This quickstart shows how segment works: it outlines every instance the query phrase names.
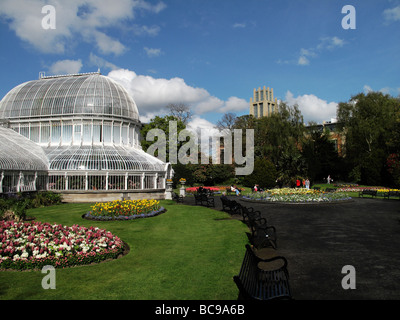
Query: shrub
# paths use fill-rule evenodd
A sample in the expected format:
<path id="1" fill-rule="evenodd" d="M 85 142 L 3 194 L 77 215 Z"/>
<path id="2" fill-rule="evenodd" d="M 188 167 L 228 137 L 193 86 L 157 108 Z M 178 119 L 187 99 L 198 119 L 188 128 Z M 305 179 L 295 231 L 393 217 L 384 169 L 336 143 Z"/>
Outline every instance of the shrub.
<path id="1" fill-rule="evenodd" d="M 257 184 L 264 189 L 267 189 L 275 186 L 276 184 L 277 173 L 276 169 L 274 165 L 270 160 L 266 159 L 257 159 L 254 164 L 254 170 L 252 174 L 244 177 L 243 184 L 247 187 L 252 187 Z"/>

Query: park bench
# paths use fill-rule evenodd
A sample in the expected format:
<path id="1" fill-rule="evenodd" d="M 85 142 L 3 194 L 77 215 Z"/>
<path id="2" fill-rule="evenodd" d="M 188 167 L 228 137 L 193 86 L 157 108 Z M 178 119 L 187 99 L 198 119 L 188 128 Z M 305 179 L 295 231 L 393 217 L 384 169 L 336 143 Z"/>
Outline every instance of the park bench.
<path id="1" fill-rule="evenodd" d="M 226 197 L 227 196 L 222 196 L 220 197 L 222 204 L 222 210 L 227 212 L 231 214 L 241 214 L 241 207 L 242 207 L 239 203 L 234 200 L 231 200 Z"/>
<path id="2" fill-rule="evenodd" d="M 194 194 L 195 200 L 195 204 L 197 205 L 199 204 L 203 206 L 210 207 L 215 207 L 215 205 L 214 198 L 204 193 L 196 193 L 198 194 Z"/>
<path id="3" fill-rule="evenodd" d="M 377 190 L 363 190 L 359 192 L 359 197 L 363 197 L 365 195 L 369 195 L 373 197 L 376 197 L 377 195 Z"/>
<path id="4" fill-rule="evenodd" d="M 271 246 L 276 249 L 277 247 L 277 235 L 275 226 L 268 225 L 266 217 L 262 217 L 260 211 L 256 211 L 252 208 L 242 206 L 243 221 L 248 225 L 251 232 L 251 241 L 253 245 L 257 248 L 263 247 L 267 247 Z"/>
<path id="5" fill-rule="evenodd" d="M 172 199 L 178 203 L 183 203 L 183 200 L 185 198 L 181 195 L 176 194 L 178 193 L 173 192 L 172 195 Z"/>
<path id="6" fill-rule="evenodd" d="M 399 201 L 400 199 L 400 192 L 398 191 L 388 191 L 390 192 L 386 192 L 384 195 L 384 199 L 390 199 L 390 197 L 399 197 Z"/>
<path id="7" fill-rule="evenodd" d="M 292 299 L 291 289 L 289 283 L 289 275 L 287 267 L 287 259 L 281 256 L 277 256 L 269 259 L 262 259 L 255 254 L 249 245 L 246 245 L 246 251 L 239 274 L 233 277 L 234 281 L 239 289 L 239 299 L 250 300 L 261 300 L 284 299 Z M 261 264 L 266 265 L 266 267 L 260 268 Z M 277 268 L 276 264 L 280 264 Z"/>

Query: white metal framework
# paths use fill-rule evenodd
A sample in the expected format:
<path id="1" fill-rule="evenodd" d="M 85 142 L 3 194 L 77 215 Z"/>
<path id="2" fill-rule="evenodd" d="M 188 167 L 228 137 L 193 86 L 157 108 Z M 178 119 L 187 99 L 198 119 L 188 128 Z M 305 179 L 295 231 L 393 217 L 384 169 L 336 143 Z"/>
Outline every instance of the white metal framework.
<path id="1" fill-rule="evenodd" d="M 0 193 L 11 193 L 38 190 L 42 190 L 46 188 L 46 181 L 48 166 L 48 161 L 43 149 L 28 139 L 18 134 L 11 130 L 0 126 Z"/>
<path id="2" fill-rule="evenodd" d="M 4 178 L 10 172 L 47 172 L 48 177 L 45 183 L 42 178 L 36 180 L 50 190 L 64 191 L 71 190 L 87 191 L 112 190 L 141 190 L 164 189 L 169 166 L 141 150 L 140 141 L 140 131 L 141 125 L 136 104 L 124 88 L 111 79 L 98 73 L 51 77 L 45 77 L 19 85 L 10 91 L 0 102 L 0 121 L 6 122 L 12 130 L 3 128 L 0 132 L 4 137 L 10 134 L 10 139 L 18 144 L 22 138 L 32 146 L 28 148 L 32 155 L 17 148 L 7 157 L 8 150 L 4 143 L 0 145 L 0 171 L 3 177 L 0 181 L 5 185 L 15 185 L 10 189 L 17 189 L 19 178 Z M 29 164 L 39 157 L 43 166 L 34 170 L 29 168 Z M 18 163 L 19 154 L 29 158 Z M 16 162 L 11 166 L 6 164 L 12 161 Z M 37 184 L 30 189 L 36 190 Z M 24 191 L 22 187 L 17 191 Z"/>

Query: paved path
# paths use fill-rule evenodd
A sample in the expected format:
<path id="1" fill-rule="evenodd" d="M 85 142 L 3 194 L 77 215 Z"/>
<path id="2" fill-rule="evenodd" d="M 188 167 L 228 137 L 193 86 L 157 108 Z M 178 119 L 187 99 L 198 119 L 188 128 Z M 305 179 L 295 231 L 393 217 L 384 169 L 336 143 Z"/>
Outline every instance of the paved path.
<path id="1" fill-rule="evenodd" d="M 346 299 L 377 300 L 400 300 L 400 200 L 392 200 L 355 198 L 353 202 L 338 204 L 304 205 L 270 204 L 263 204 L 240 201 L 242 205 L 254 208 L 261 211 L 264 217 L 268 218 L 268 223 L 276 227 L 278 239 L 278 247 L 275 254 L 287 257 L 291 285 L 294 298 L 300 300 L 342 300 Z M 347 265 L 352 265 L 356 271 L 356 290 L 344 290 L 342 286 L 342 280 L 347 274 L 342 274 L 342 268 Z M 216 197 L 216 209 L 222 210 L 221 201 Z M 187 197 L 184 204 L 194 204 L 193 197 Z M 237 200 L 241 198 L 231 197 Z"/>

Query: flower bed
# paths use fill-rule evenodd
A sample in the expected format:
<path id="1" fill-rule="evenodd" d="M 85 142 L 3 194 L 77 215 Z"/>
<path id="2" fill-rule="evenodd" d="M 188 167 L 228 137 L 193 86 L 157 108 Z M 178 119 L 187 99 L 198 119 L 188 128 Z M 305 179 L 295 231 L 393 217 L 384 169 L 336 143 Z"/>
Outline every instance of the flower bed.
<path id="1" fill-rule="evenodd" d="M 217 192 L 221 191 L 221 187 L 203 187 L 204 190 L 209 190 L 213 192 Z M 188 187 L 187 189 L 186 187 L 186 192 L 189 193 L 196 193 L 198 191 L 199 187 Z"/>
<path id="2" fill-rule="evenodd" d="M 124 244 L 122 240 L 115 236 L 110 232 L 94 227 L 87 228 L 76 225 L 69 227 L 60 225 L 38 222 L 26 223 L 11 221 L 0 221 L 0 269 L 15 269 L 20 270 L 39 269 L 46 265 L 50 265 L 60 268 L 82 265 L 98 262 L 108 259 L 115 259 L 124 251 Z"/>
<path id="3" fill-rule="evenodd" d="M 383 193 L 391 191 L 400 191 L 400 189 L 393 189 L 384 187 L 374 186 L 369 187 L 355 186 L 350 186 L 346 187 L 342 187 L 337 189 L 337 191 L 346 192 L 360 192 L 364 190 L 370 190 L 377 191 Z"/>
<path id="4" fill-rule="evenodd" d="M 152 217 L 161 213 L 164 212 L 164 208 L 160 207 L 160 201 L 156 200 L 117 200 L 109 202 L 97 203 L 91 207 L 92 210 L 85 214 L 83 217 L 87 219 L 98 220 L 103 220 L 107 221 L 112 220 L 130 220 L 140 218 Z"/>
<path id="5" fill-rule="evenodd" d="M 325 192 L 316 190 L 300 188 L 295 189 L 293 188 L 285 188 L 281 189 L 273 189 L 262 192 L 248 194 L 243 197 L 245 200 L 249 200 L 262 201 L 274 203 L 278 202 L 281 203 L 315 203 L 328 202 L 347 201 L 352 199 L 346 193 L 340 192 Z"/>

